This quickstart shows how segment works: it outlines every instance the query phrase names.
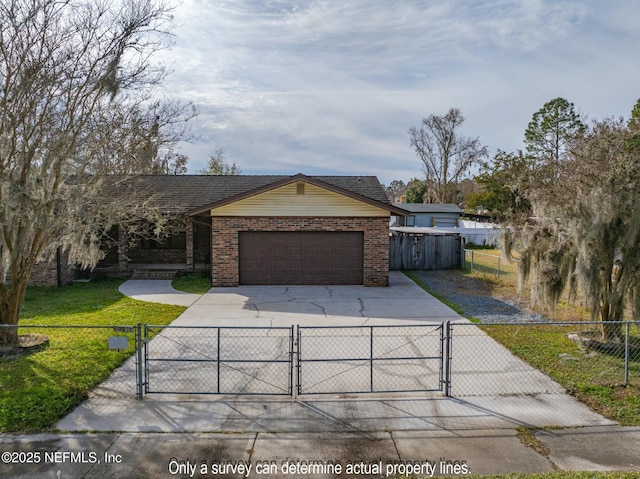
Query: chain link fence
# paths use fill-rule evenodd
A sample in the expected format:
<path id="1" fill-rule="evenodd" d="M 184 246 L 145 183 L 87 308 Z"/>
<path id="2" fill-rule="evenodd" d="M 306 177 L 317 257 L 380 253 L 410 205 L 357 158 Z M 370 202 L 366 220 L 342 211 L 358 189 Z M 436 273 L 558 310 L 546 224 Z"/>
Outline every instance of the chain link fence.
<path id="1" fill-rule="evenodd" d="M 220 394 L 231 394 L 290 395 L 292 390 L 292 373 L 293 329 L 289 327 L 271 327 L 265 328 L 174 326 L 156 326 L 144 325 L 144 377 L 145 393 Z"/>
<path id="2" fill-rule="evenodd" d="M 418 325 L 410 326 L 298 327 L 297 343 L 298 363 L 298 394 L 336 394 L 381 392 L 440 391 L 442 387 L 443 366 L 442 361 L 442 351 L 444 339 L 442 325 Z"/>
<path id="3" fill-rule="evenodd" d="M 467 271 L 472 272 L 480 272 L 485 274 L 494 276 L 499 279 L 502 279 L 506 276 L 513 275 L 513 267 L 507 263 L 498 255 L 494 255 L 475 250 L 465 249 L 464 254 L 465 261 L 464 266 Z"/>
<path id="4" fill-rule="evenodd" d="M 180 327 L 172 326 L 57 326 L 19 325 L 19 333 L 33 339 L 38 354 L 20 357 L 24 351 L 11 347 L 0 348 L 0 383 L 7 389 L 36 382 L 46 385 L 51 394 L 88 396 L 108 399 L 142 397 L 145 393 L 293 395 L 294 390 L 299 394 L 336 394 L 413 391 L 441 391 L 447 396 L 529 395 L 565 392 L 586 385 L 605 388 L 640 387 L 640 322 L 609 322 L 605 326 L 600 322 L 509 324 L 479 324 L 455 322 L 440 325 L 325 327 L 271 328 Z M 48 369 L 49 357 L 67 365 L 64 371 Z M 39 345 L 36 340 L 46 335 L 47 341 Z"/>
<path id="5" fill-rule="evenodd" d="M 531 394 L 558 393 L 586 384 L 611 388 L 630 386 L 640 386 L 640 322 L 610 322 L 605 325 L 609 339 L 605 340 L 605 333 L 602 322 L 580 322 L 575 323 L 497 324 L 473 324 L 451 323 L 450 380 L 451 378 L 451 396 L 527 395 Z"/>
<path id="6" fill-rule="evenodd" d="M 54 395 L 70 396 L 74 395 L 111 398 L 118 397 L 132 397 L 136 390 L 136 351 L 139 346 L 137 328 L 133 326 L 21 325 L 0 325 L 2 331 L 15 331 L 21 336 L 20 343 L 10 346 L 0 346 L 0 382 L 7 388 L 28 388 L 28 384 L 37 384 Z M 62 370 L 50 368 L 53 363 L 67 366 Z"/>

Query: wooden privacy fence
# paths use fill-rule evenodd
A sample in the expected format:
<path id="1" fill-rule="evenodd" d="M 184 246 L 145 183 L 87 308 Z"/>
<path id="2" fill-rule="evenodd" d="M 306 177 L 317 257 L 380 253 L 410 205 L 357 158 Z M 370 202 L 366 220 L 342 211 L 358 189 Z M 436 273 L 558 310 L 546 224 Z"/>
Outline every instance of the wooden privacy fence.
<path id="1" fill-rule="evenodd" d="M 463 238 L 458 235 L 392 235 L 390 239 L 390 270 L 433 270 L 463 268 L 464 264 L 464 251 Z"/>

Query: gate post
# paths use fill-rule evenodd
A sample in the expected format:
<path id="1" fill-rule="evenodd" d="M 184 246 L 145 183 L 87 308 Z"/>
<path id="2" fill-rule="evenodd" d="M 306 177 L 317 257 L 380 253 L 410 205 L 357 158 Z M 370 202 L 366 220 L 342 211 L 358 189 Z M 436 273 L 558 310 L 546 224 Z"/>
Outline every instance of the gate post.
<path id="1" fill-rule="evenodd" d="M 370 326 L 370 381 L 370 392 L 374 392 L 374 367 L 373 348 L 374 350 L 373 326 Z"/>
<path id="2" fill-rule="evenodd" d="M 451 397 L 450 385 L 451 387 L 451 343 L 452 339 L 451 330 L 451 325 L 450 321 L 446 321 L 444 325 L 445 330 L 444 333 L 443 364 L 444 387 L 444 391 L 445 397 Z"/>
<path id="3" fill-rule="evenodd" d="M 136 398 L 140 400 L 143 399 L 143 371 L 142 348 L 143 343 L 142 332 L 142 323 L 138 321 L 136 331 L 136 352 L 137 356 L 136 365 L 136 387 L 137 389 Z"/>
<path id="4" fill-rule="evenodd" d="M 295 341 L 294 337 L 295 331 L 295 327 L 292 323 L 289 335 L 289 359 L 290 363 L 289 368 L 289 394 L 295 399 L 297 396 L 294 383 L 295 379 L 294 372 L 294 351 Z"/>
<path id="5" fill-rule="evenodd" d="M 293 350 L 291 351 L 295 351 L 296 381 L 295 389 L 297 393 L 296 398 L 301 394 L 301 335 L 300 326 L 296 325 L 296 339 Z M 292 361 L 292 368 L 293 366 L 293 359 Z"/>

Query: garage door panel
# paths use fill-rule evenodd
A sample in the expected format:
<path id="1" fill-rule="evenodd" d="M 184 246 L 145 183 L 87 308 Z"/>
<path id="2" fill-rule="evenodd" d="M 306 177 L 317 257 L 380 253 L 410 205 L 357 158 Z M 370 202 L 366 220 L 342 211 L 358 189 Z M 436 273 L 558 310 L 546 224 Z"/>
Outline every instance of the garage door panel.
<path id="1" fill-rule="evenodd" d="M 239 241 L 240 284 L 363 284 L 363 258 L 364 236 L 362 232 L 240 232 Z"/>

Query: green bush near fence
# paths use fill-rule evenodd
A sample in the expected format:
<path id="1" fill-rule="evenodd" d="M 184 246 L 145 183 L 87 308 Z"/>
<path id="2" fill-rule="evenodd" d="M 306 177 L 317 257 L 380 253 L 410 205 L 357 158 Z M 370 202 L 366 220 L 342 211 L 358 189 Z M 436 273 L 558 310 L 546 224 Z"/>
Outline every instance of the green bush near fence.
<path id="1" fill-rule="evenodd" d="M 113 328 L 90 329 L 78 328 L 36 328 L 32 325 L 123 326 L 132 326 L 139 322 L 148 322 L 161 325 L 169 323 L 184 311 L 184 307 L 141 302 L 125 297 L 117 291 L 122 280 L 105 280 L 95 282 L 75 284 L 61 288 L 29 288 L 22 313 L 19 334 L 44 334 L 49 337 L 49 345 L 38 351 L 15 359 L 0 360 L 0 432 L 27 432 L 50 429 L 60 419 L 87 397 L 91 389 L 104 380 L 135 351 L 133 334 L 114 333 Z M 108 338 L 112 335 L 128 335 L 129 349 L 120 351 L 108 349 Z M 134 396 L 136 392 L 132 390 L 130 394 Z"/>

